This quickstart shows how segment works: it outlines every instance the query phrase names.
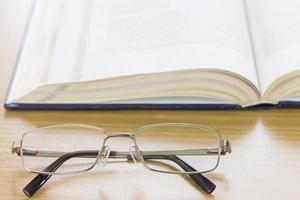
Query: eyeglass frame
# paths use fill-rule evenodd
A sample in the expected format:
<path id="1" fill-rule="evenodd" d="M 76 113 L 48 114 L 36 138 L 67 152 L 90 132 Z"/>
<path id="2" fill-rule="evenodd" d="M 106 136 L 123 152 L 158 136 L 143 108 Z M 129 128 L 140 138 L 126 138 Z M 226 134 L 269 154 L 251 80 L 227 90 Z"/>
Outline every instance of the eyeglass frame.
<path id="1" fill-rule="evenodd" d="M 15 147 L 13 142 L 11 151 L 14 155 L 15 152 L 18 156 L 21 156 L 23 168 L 27 171 L 32 173 L 39 174 L 36 178 L 41 175 L 46 175 L 51 177 L 53 175 L 66 175 L 82 173 L 86 172 L 94 168 L 99 162 L 105 164 L 108 158 L 126 158 L 130 161 L 130 156 L 134 162 L 141 162 L 146 169 L 157 172 L 172 174 L 187 174 L 201 187 L 208 193 L 210 193 L 214 190 L 215 186 L 214 184 L 202 175 L 202 173 L 206 173 L 215 170 L 219 164 L 221 155 L 226 155 L 226 153 L 231 153 L 232 149 L 229 141 L 221 137 L 218 131 L 212 128 L 205 126 L 196 124 L 184 123 L 158 123 L 144 126 L 136 129 L 131 133 L 123 132 L 107 132 L 101 127 L 83 124 L 69 124 L 47 125 L 35 128 L 25 132 L 22 136 L 19 147 Z M 100 149 L 94 151 L 98 151 L 98 154 L 93 164 L 89 168 L 71 172 L 65 172 L 59 173 L 55 172 L 65 161 L 60 165 L 52 172 L 38 171 L 31 170 L 26 167 L 24 163 L 24 156 L 49 157 L 56 157 L 60 158 L 69 152 L 45 151 L 31 150 L 23 149 L 23 142 L 26 135 L 38 130 L 49 128 L 55 128 L 62 126 L 78 126 L 86 128 L 90 128 L 104 132 L 104 137 L 102 145 Z M 204 129 L 214 133 L 219 141 L 219 146 L 214 148 L 214 152 L 209 152 L 208 149 L 194 149 L 166 151 L 141 151 L 136 140 L 136 135 L 138 135 L 139 131 L 145 130 L 151 128 L 163 127 L 166 126 L 178 126 L 196 128 Z M 153 155 L 174 156 L 195 171 L 174 171 L 168 171 L 153 169 L 147 165 L 143 157 L 148 155 Z M 197 171 L 176 156 L 191 155 L 200 156 L 207 155 L 210 153 L 217 154 L 218 158 L 215 167 L 209 170 L 201 171 Z M 102 155 L 106 147 L 106 141 L 113 137 L 126 137 L 132 140 L 134 145 L 134 150 L 129 152 L 113 151 L 109 151 L 106 155 Z M 203 183 L 197 183 L 200 181 L 193 178 L 199 179 L 198 175 L 207 182 L 206 184 L 210 185 L 209 189 L 204 187 Z M 25 193 L 25 187 L 23 191 L 27 196 L 31 196 L 36 192 L 34 191 L 32 195 Z M 110 156 L 111 152 L 115 155 Z M 52 165 L 55 161 L 48 166 L 48 167 Z M 181 168 L 183 167 L 176 162 Z M 184 153 L 188 151 L 188 154 Z"/>

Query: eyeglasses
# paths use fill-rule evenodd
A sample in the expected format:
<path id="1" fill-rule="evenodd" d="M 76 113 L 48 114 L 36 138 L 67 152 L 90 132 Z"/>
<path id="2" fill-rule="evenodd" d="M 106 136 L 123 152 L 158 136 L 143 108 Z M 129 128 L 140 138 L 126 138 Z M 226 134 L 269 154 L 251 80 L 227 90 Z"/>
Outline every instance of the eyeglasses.
<path id="1" fill-rule="evenodd" d="M 52 175 L 59 175 L 80 173 L 88 171 L 95 167 L 98 163 L 104 166 L 105 164 L 122 160 L 132 161 L 137 164 L 140 164 L 149 170 L 157 172 L 175 174 L 186 174 L 192 178 L 206 193 L 212 193 L 216 187 L 214 183 L 201 174 L 216 169 L 220 160 L 220 156 L 231 152 L 231 147 L 229 141 L 220 137 L 220 135 L 215 129 L 200 125 L 184 123 L 162 123 L 145 126 L 138 128 L 131 133 L 117 132 L 107 132 L 103 129 L 99 127 L 80 124 L 72 124 L 50 125 L 37 128 L 25 132 L 21 138 L 19 147 L 12 146 L 12 152 L 21 157 L 23 168 L 30 172 L 38 174 L 23 190 L 26 195 L 30 197 L 42 187 Z M 131 144 L 129 148 L 124 139 Z"/>

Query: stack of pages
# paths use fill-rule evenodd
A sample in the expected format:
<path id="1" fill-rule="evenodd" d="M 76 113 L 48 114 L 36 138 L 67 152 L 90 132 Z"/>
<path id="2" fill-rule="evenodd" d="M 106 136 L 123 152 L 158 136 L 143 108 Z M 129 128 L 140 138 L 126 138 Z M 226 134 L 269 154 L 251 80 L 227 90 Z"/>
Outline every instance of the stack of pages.
<path id="1" fill-rule="evenodd" d="M 300 0 L 153 0 L 46 0 L 34 2 L 31 10 L 5 105 L 8 108 L 48 109 L 52 108 L 63 109 L 140 108 L 230 108 L 258 106 L 287 106 L 300 105 Z"/>

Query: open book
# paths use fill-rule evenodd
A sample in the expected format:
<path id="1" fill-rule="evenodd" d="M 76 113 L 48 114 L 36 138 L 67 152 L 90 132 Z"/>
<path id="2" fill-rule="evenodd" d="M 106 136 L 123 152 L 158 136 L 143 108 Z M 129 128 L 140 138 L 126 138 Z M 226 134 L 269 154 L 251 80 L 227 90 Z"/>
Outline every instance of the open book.
<path id="1" fill-rule="evenodd" d="M 283 101 L 297 104 L 300 100 L 300 0 L 154 0 L 48 0 L 34 2 L 5 106 L 9 108 L 114 108 L 148 106 L 158 108 L 165 106 L 183 107 L 208 105 L 219 106 L 234 105 L 245 107 L 263 104 L 276 105 Z"/>

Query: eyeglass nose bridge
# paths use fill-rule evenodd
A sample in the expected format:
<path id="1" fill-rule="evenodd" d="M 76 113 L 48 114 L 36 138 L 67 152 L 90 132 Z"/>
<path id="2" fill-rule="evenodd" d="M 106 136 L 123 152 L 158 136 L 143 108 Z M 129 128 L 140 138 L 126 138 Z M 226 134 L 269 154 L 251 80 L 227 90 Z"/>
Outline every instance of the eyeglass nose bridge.
<path id="1" fill-rule="evenodd" d="M 106 133 L 106 136 L 103 141 L 101 148 L 100 147 L 101 150 L 99 154 L 98 161 L 100 164 L 100 166 L 104 167 L 107 162 L 107 161 L 110 156 L 111 151 L 108 145 L 106 145 L 107 141 L 111 138 L 121 137 L 122 138 L 128 138 L 132 140 L 133 142 L 133 146 L 129 146 L 129 150 L 126 155 L 125 158 L 131 157 L 131 158 L 137 166 L 138 165 L 142 165 L 143 163 L 143 159 L 136 142 L 134 133 L 120 132 L 110 132 Z M 120 157 L 124 158 L 124 154 L 122 155 L 118 155 L 119 159 Z"/>
<path id="2" fill-rule="evenodd" d="M 128 138 L 132 140 L 136 148 L 138 149 L 137 143 L 136 142 L 135 135 L 134 133 L 120 132 L 107 132 L 102 144 L 101 150 L 102 152 L 103 147 L 106 146 L 106 143 L 108 139 L 117 137 L 121 137 L 121 138 L 123 137 Z"/>
<path id="3" fill-rule="evenodd" d="M 131 139 L 135 140 L 135 135 L 134 133 L 124 132 L 107 132 L 106 135 L 105 139 L 104 137 L 104 142 L 110 138 L 117 137 L 127 137 Z"/>

